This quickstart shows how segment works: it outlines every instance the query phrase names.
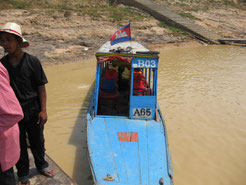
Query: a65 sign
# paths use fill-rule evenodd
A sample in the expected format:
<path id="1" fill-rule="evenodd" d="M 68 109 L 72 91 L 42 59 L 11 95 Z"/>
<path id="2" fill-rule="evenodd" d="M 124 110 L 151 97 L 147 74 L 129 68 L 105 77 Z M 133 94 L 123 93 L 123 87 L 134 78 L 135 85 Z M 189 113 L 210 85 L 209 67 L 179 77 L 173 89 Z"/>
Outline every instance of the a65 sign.
<path id="1" fill-rule="evenodd" d="M 152 118 L 152 109 L 150 108 L 133 108 L 133 117 L 136 118 Z"/>

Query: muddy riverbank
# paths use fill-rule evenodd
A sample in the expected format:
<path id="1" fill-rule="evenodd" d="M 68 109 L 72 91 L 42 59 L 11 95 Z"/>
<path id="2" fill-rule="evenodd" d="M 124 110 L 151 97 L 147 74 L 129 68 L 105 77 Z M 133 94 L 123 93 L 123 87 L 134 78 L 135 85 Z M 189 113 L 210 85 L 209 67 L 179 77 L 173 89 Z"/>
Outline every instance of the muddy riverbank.
<path id="1" fill-rule="evenodd" d="M 111 37 L 113 33 L 121 27 L 120 25 L 124 25 L 128 24 L 128 20 L 117 22 L 111 22 L 107 17 L 103 17 L 96 19 L 80 12 L 76 11 L 58 11 L 54 10 L 50 11 L 45 11 L 41 9 L 24 10 L 18 9 L 0 10 L 0 16 L 4 18 L 0 20 L 0 25 L 12 21 L 21 24 L 23 28 L 24 36 L 30 43 L 30 47 L 26 49 L 26 51 L 38 57 L 43 63 L 61 63 L 78 61 L 92 57 L 98 48 Z M 219 7 L 213 7 L 206 10 L 202 9 L 198 11 L 189 10 L 189 14 L 194 15 L 197 19 L 192 19 L 193 22 L 202 26 L 211 31 L 216 33 L 225 38 L 246 39 L 246 34 L 245 30 L 246 24 L 246 13 L 245 9 L 231 6 L 223 6 Z M 166 28 L 160 26 L 159 22 L 149 15 L 139 10 L 138 11 L 146 17 L 143 20 L 131 22 L 132 38 L 152 48 L 172 46 L 187 45 L 187 43 L 193 43 L 202 44 L 192 36 L 188 34 L 178 33 Z M 180 7 L 169 7 L 174 11 L 180 11 Z M 0 55 L 4 54 L 2 47 L 0 50 Z M 116 5 L 120 6 L 124 5 Z"/>

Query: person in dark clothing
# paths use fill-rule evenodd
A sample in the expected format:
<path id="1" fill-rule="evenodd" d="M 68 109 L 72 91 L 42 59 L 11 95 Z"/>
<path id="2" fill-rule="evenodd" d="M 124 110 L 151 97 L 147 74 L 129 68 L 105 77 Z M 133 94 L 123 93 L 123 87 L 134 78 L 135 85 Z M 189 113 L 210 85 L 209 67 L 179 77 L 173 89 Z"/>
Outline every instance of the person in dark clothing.
<path id="1" fill-rule="evenodd" d="M 19 179 L 19 185 L 29 184 L 29 162 L 26 138 L 28 136 L 32 153 L 34 157 L 34 161 L 37 169 L 40 173 L 48 177 L 53 177 L 53 170 L 49 169 L 49 165 L 45 159 L 44 133 L 43 135 L 44 125 L 47 121 L 46 102 L 47 97 L 46 93 L 45 84 L 48 82 L 39 59 L 23 51 L 22 48 L 30 46 L 28 42 L 22 36 L 20 25 L 10 22 L 4 25 L 0 30 L 0 44 L 8 54 L 1 59 L 2 63 L 9 72 L 10 79 L 10 83 L 22 108 L 25 117 L 19 122 L 20 136 L 20 145 L 21 151 L 20 158 L 16 165 Z"/>

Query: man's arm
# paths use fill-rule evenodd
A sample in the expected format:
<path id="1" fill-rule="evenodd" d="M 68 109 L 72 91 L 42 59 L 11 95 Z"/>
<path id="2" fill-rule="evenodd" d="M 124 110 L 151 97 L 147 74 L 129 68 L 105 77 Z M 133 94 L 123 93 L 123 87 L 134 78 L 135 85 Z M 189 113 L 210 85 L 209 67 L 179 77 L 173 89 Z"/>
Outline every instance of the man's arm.
<path id="1" fill-rule="evenodd" d="M 38 116 L 38 124 L 40 124 L 40 127 L 44 125 L 47 121 L 47 116 L 46 105 L 47 97 L 45 85 L 42 85 L 38 87 L 38 90 L 39 98 L 41 106 L 41 110 Z"/>

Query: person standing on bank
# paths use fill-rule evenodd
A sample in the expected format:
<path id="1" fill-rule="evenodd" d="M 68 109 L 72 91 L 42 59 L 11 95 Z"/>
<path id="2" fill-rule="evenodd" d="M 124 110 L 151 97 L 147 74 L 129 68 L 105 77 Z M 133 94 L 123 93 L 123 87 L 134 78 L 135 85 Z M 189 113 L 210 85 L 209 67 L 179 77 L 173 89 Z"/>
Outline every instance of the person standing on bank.
<path id="1" fill-rule="evenodd" d="M 20 145 L 21 151 L 20 158 L 16 165 L 19 179 L 19 185 L 29 184 L 29 161 L 27 147 L 26 136 L 28 136 L 31 150 L 34 157 L 34 161 L 37 169 L 40 173 L 48 177 L 53 177 L 53 170 L 49 169 L 49 165 L 45 159 L 44 133 L 43 135 L 44 125 L 47 121 L 46 102 L 47 97 L 46 93 L 45 84 L 48 82 L 39 59 L 23 51 L 22 48 L 29 47 L 29 42 L 24 39 L 22 35 L 21 28 L 18 24 L 11 22 L 7 22 L 0 30 L 0 44 L 8 54 L 1 59 L 2 63 L 8 71 L 10 76 L 10 83 L 22 108 L 25 117 L 19 122 L 20 136 Z"/>
<path id="2" fill-rule="evenodd" d="M 11 86 L 10 85 L 10 81 L 8 73 L 4 66 L 0 63 L 0 185 L 16 185 L 15 177 L 13 167 L 17 162 L 19 158 L 20 154 L 19 139 L 19 132 L 18 123 L 23 117 L 23 113 L 20 105 Z"/>

